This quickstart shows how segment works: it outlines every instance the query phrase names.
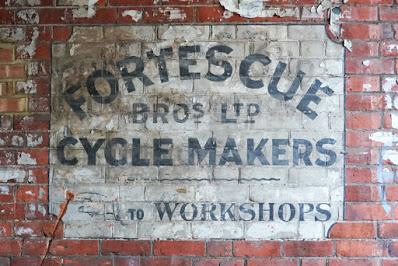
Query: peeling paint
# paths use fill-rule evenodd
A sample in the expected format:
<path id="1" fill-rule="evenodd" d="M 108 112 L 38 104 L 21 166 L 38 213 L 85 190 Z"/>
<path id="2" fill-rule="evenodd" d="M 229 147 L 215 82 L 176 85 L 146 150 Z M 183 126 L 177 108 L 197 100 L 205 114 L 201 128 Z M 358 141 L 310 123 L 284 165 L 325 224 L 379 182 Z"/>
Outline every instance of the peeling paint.
<path id="1" fill-rule="evenodd" d="M 370 66 L 370 61 L 369 60 L 365 60 L 361 63 L 365 66 Z"/>
<path id="2" fill-rule="evenodd" d="M 35 27 L 33 30 L 32 39 L 31 38 L 31 43 L 27 45 L 22 45 L 17 48 L 17 52 L 21 53 L 22 57 L 25 58 L 31 58 L 36 54 L 36 50 L 37 40 L 39 36 L 39 33 L 38 28 Z"/>
<path id="3" fill-rule="evenodd" d="M 0 195 L 7 195 L 11 192 L 10 191 L 8 186 L 0 186 Z"/>
<path id="4" fill-rule="evenodd" d="M 228 19 L 232 17 L 233 15 L 233 13 L 227 10 L 226 9 L 223 13 L 223 16 L 221 16 L 225 19 Z"/>
<path id="5" fill-rule="evenodd" d="M 14 179 L 17 182 L 23 182 L 25 177 L 25 171 L 16 169 L 4 169 L 0 170 L 0 182 L 7 182 Z"/>
<path id="6" fill-rule="evenodd" d="M 125 10 L 122 14 L 123 17 L 130 16 L 132 20 L 136 22 L 140 21 L 143 17 L 143 12 L 138 10 Z"/>
<path id="7" fill-rule="evenodd" d="M 343 46 L 348 50 L 351 52 L 352 52 L 352 41 L 350 40 L 344 40 L 343 42 Z"/>
<path id="8" fill-rule="evenodd" d="M 31 228 L 21 227 L 17 227 L 15 230 L 15 234 L 18 235 L 25 235 L 34 236 L 34 232 Z"/>
<path id="9" fill-rule="evenodd" d="M 97 0 L 87 0 L 87 5 L 82 5 L 77 9 L 72 10 L 73 17 L 76 18 L 90 18 L 94 17 L 96 13 L 95 6 L 95 4 L 99 1 Z"/>
<path id="10" fill-rule="evenodd" d="M 39 22 L 39 15 L 37 11 L 33 9 L 26 9 L 24 10 L 18 11 L 16 15 L 17 15 L 18 19 L 19 18 L 27 24 L 38 24 Z"/>
<path id="11" fill-rule="evenodd" d="M 187 16 L 181 9 L 168 7 L 161 11 L 162 13 L 168 16 L 169 20 L 182 20 L 186 18 Z"/>
<path id="12" fill-rule="evenodd" d="M 24 142 L 24 141 L 23 137 L 22 137 L 18 135 L 14 135 L 12 138 L 12 141 L 11 142 L 13 146 L 18 147 L 23 146 Z"/>
<path id="13" fill-rule="evenodd" d="M 386 77 L 383 82 L 382 87 L 384 92 L 391 92 L 393 88 L 393 87 L 398 85 L 398 80 L 396 78 L 392 77 Z"/>
<path id="14" fill-rule="evenodd" d="M 36 159 L 31 157 L 31 155 L 23 152 L 19 154 L 17 162 L 18 164 L 27 165 L 36 165 L 37 163 Z"/>
<path id="15" fill-rule="evenodd" d="M 28 81 L 20 81 L 16 83 L 16 85 L 17 91 L 21 93 L 22 92 L 26 94 L 36 94 L 37 92 L 37 85 L 35 81 L 31 80 L 26 80 Z"/>
<path id="16" fill-rule="evenodd" d="M 0 28 L 0 41 L 6 41 L 4 42 L 12 41 L 10 42 L 20 41 L 24 40 L 26 36 L 25 35 L 25 29 L 21 28 L 14 27 L 12 28 Z"/>
<path id="17" fill-rule="evenodd" d="M 162 34 L 161 38 L 165 40 L 176 41 L 182 41 L 184 40 L 188 42 L 194 41 L 205 33 L 200 27 L 188 26 L 187 26 L 183 28 L 179 28 L 178 31 L 175 27 L 171 26 Z"/>
<path id="18" fill-rule="evenodd" d="M 243 17 L 249 18 L 264 17 L 271 17 L 276 16 L 281 17 L 298 16 L 299 12 L 299 8 L 295 7 L 289 8 L 284 8 L 264 7 L 264 1 L 258 0 L 219 0 L 220 4 L 227 10 L 231 12 L 236 13 Z"/>
<path id="19" fill-rule="evenodd" d="M 29 134 L 27 136 L 27 146 L 30 147 L 35 147 L 41 145 L 43 142 L 43 138 L 44 137 L 35 135 Z"/>

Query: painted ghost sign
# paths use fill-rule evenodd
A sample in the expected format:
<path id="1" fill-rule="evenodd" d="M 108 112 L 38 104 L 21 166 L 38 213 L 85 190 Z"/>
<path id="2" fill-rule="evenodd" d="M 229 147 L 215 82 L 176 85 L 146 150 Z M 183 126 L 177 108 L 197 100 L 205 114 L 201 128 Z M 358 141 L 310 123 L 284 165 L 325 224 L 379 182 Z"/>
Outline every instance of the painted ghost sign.
<path id="1" fill-rule="evenodd" d="M 56 212 L 66 190 L 72 191 L 76 196 L 65 217 L 65 234 L 70 237 L 161 238 L 187 239 L 198 238 L 287 239 L 323 238 L 331 224 L 342 219 L 343 191 L 343 137 L 344 125 L 343 48 L 328 39 L 322 26 L 277 25 L 225 26 L 131 26 L 76 28 L 69 42 L 53 44 L 52 138 L 50 196 L 51 210 Z"/>

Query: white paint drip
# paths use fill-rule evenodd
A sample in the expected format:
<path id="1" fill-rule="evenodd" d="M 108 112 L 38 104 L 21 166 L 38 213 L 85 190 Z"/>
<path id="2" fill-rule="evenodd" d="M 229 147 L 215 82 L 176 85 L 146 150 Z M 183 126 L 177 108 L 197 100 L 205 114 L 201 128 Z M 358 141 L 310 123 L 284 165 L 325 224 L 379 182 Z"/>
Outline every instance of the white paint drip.
<path id="1" fill-rule="evenodd" d="M 140 21 L 143 17 L 143 12 L 138 10 L 125 10 L 122 14 L 123 17 L 130 16 L 132 20 L 136 22 Z"/>
<path id="2" fill-rule="evenodd" d="M 99 1 L 97 0 L 87 0 L 87 6 L 81 6 L 77 9 L 75 9 L 72 11 L 74 19 L 75 18 L 90 18 L 94 17 L 96 13 L 95 6 L 95 4 Z"/>
<path id="3" fill-rule="evenodd" d="M 18 157 L 17 163 L 19 164 L 26 165 L 35 165 L 37 164 L 37 160 L 36 159 L 31 157 L 31 155 L 23 152 L 21 152 Z"/>
<path id="4" fill-rule="evenodd" d="M 39 36 L 39 33 L 38 28 L 35 27 L 33 30 L 32 38 L 30 44 L 26 45 L 19 46 L 17 49 L 17 51 L 21 53 L 23 58 L 31 58 L 36 54 L 36 50 L 37 40 Z"/>

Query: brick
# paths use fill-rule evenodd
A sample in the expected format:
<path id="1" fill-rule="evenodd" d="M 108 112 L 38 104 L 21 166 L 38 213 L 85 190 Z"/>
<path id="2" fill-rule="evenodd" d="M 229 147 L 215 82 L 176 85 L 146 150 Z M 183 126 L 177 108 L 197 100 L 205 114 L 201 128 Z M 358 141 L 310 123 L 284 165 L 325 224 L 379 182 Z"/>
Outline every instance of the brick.
<path id="1" fill-rule="evenodd" d="M 380 20 L 385 21 L 398 21 L 398 8 L 389 6 L 381 6 L 380 9 Z"/>
<path id="2" fill-rule="evenodd" d="M 16 195 L 16 201 L 19 202 L 47 202 L 48 195 L 47 194 L 48 189 L 46 186 L 30 185 L 20 185 L 17 190 Z"/>
<path id="3" fill-rule="evenodd" d="M 381 128 L 382 118 L 380 113 L 365 113 L 367 112 L 360 113 L 356 112 L 354 113 L 348 112 L 346 115 L 346 125 L 348 129 L 377 129 Z"/>
<path id="4" fill-rule="evenodd" d="M 382 29 L 380 25 L 372 24 L 365 24 L 351 23 L 349 24 L 343 24 L 342 27 L 342 37 L 345 39 L 349 39 L 356 40 L 354 39 L 365 40 L 379 40 L 382 34 Z"/>
<path id="5" fill-rule="evenodd" d="M 49 128 L 49 122 L 50 118 L 49 115 L 33 115 L 29 116 L 14 116 L 14 130 L 48 130 Z"/>
<path id="6" fill-rule="evenodd" d="M 146 255 L 150 255 L 151 246 L 149 241 L 135 241 L 113 240 L 104 240 L 102 243 L 102 254 L 105 255 L 109 255 L 113 254 L 118 255 L 141 256 Z"/>
<path id="7" fill-rule="evenodd" d="M 211 241 L 207 242 L 207 255 L 210 256 L 215 257 L 232 256 L 232 241 L 229 241 L 225 240 L 223 241 Z"/>
<path id="8" fill-rule="evenodd" d="M 217 6 L 199 6 L 197 10 L 198 18 L 197 17 L 198 22 L 243 22 L 247 21 L 247 19 L 238 15 L 239 14 L 233 13 L 228 13 L 223 7 Z"/>
<path id="9" fill-rule="evenodd" d="M 234 256 L 240 257 L 241 256 L 280 256 L 281 248 L 281 243 L 277 241 L 234 241 L 233 244 L 233 252 Z"/>
<path id="10" fill-rule="evenodd" d="M 21 254 L 21 242 L 17 240 L 10 240 L 0 239 L 0 256 L 17 256 Z"/>
<path id="11" fill-rule="evenodd" d="M 352 51 L 347 50 L 346 55 L 349 57 L 375 57 L 379 55 L 379 43 L 377 42 L 354 41 L 352 41 L 352 42 Z"/>
<path id="12" fill-rule="evenodd" d="M 360 220 L 367 221 L 371 220 L 375 221 L 380 220 L 391 220 L 392 218 L 392 214 L 391 212 L 387 213 L 384 209 L 381 203 L 347 203 L 345 204 L 346 208 L 345 211 L 347 220 L 356 220 L 356 221 Z"/>
<path id="13" fill-rule="evenodd" d="M 94 16 L 89 18 L 87 17 L 73 17 L 73 11 L 71 10 L 67 10 L 67 16 L 71 23 L 84 24 L 112 24 L 116 22 L 118 18 L 118 13 L 116 8 L 96 8 L 96 11 Z"/>
<path id="14" fill-rule="evenodd" d="M 398 201 L 398 186 L 394 185 L 389 185 L 385 187 L 387 200 L 390 201 Z"/>
<path id="15" fill-rule="evenodd" d="M 380 51 L 381 49 L 381 54 L 384 56 L 394 56 L 394 57 L 398 56 L 398 41 L 383 41 L 381 44 Z"/>
<path id="16" fill-rule="evenodd" d="M 1 221 L 0 224 L 0 237 L 9 237 L 13 236 L 13 226 L 12 222 Z"/>
<path id="17" fill-rule="evenodd" d="M 114 0 L 109 0 L 109 5 L 118 6 L 132 6 L 130 7 L 139 6 L 147 6 L 156 5 L 156 1 L 152 0 Z"/>
<path id="18" fill-rule="evenodd" d="M 345 197 L 346 201 L 360 202 L 361 201 L 379 201 L 380 199 L 379 191 L 377 186 L 369 186 L 358 185 L 354 186 L 346 186 L 345 189 Z"/>
<path id="19" fill-rule="evenodd" d="M 308 258 L 303 258 L 301 261 L 301 266 L 326 266 L 327 264 L 327 263 L 326 259 L 322 259 Z"/>
<path id="20" fill-rule="evenodd" d="M 371 183 L 375 181 L 376 177 L 376 175 L 375 170 L 373 170 L 369 168 L 358 168 L 360 167 L 351 168 L 347 167 L 346 170 L 346 182 L 347 184 L 360 183 Z"/>
<path id="21" fill-rule="evenodd" d="M 98 241 L 96 240 L 54 240 L 51 245 L 50 252 L 53 255 L 57 256 L 80 255 L 98 255 L 99 245 Z"/>
<path id="22" fill-rule="evenodd" d="M 46 252 L 48 241 L 47 239 L 33 239 L 25 238 L 22 248 L 22 253 L 23 255 L 34 256 L 42 256 Z"/>
<path id="23" fill-rule="evenodd" d="M 27 99 L 25 98 L 0 98 L 0 112 L 22 112 L 26 111 Z"/>
<path id="24" fill-rule="evenodd" d="M 13 120 L 12 116 L 8 115 L 2 115 L 4 114 L 0 115 L 0 130 L 8 130 L 12 129 L 12 124 Z"/>
<path id="25" fill-rule="evenodd" d="M 14 19 L 14 11 L 12 10 L 0 9 L 0 24 L 12 24 Z"/>
<path id="26" fill-rule="evenodd" d="M 63 27 L 59 26 L 57 27 L 53 27 L 53 39 L 54 41 L 65 42 L 71 37 L 72 33 L 72 27 L 68 26 Z"/>
<path id="27" fill-rule="evenodd" d="M 0 150 L 0 165 L 15 165 L 16 163 L 16 155 L 15 151 L 4 150 Z"/>
<path id="28" fill-rule="evenodd" d="M 380 223 L 378 226 L 378 235 L 380 238 L 384 238 L 389 239 L 398 238 L 398 223 L 392 222 L 390 223 Z"/>
<path id="29" fill-rule="evenodd" d="M 192 266 L 192 262 L 191 259 L 182 258 L 176 257 L 168 258 L 144 257 L 145 258 L 141 258 L 139 266 L 162 266 L 166 265 L 175 266 Z M 129 266 L 132 264 L 124 264 Z"/>
<path id="30" fill-rule="evenodd" d="M 393 257 L 398 257 L 398 242 L 393 242 L 389 244 L 388 249 L 388 254 Z"/>
<path id="31" fill-rule="evenodd" d="M 14 48 L 0 47 L 0 62 L 6 62 L 4 63 L 12 62 L 14 59 Z"/>
<path id="32" fill-rule="evenodd" d="M 0 65 L 0 76 L 3 77 L 11 79 L 15 79 L 24 78 L 25 76 L 25 65 L 21 64 L 14 64 L 10 65 Z"/>
<path id="33" fill-rule="evenodd" d="M 47 212 L 48 208 L 47 204 L 37 203 L 26 203 L 26 207 L 25 214 L 26 219 L 31 220 L 38 220 L 49 219 L 48 210 Z"/>
<path id="34" fill-rule="evenodd" d="M 29 104 L 28 102 L 30 112 L 49 112 L 50 110 L 50 99 L 47 97 L 32 97 L 30 98 L 29 99 Z"/>
<path id="35" fill-rule="evenodd" d="M 205 256 L 205 242 L 201 241 L 155 241 L 154 244 L 154 249 L 153 251 L 155 256 L 173 256 L 177 255 L 182 256 Z"/>
<path id="36" fill-rule="evenodd" d="M 14 186 L 6 185 L 0 185 L 0 202 L 13 202 L 14 200 Z"/>
<path id="37" fill-rule="evenodd" d="M 219 258 L 217 259 L 213 258 L 213 259 L 206 258 L 202 259 L 201 259 L 194 261 L 193 265 L 196 266 L 244 266 L 244 260 L 242 259 L 229 259 L 223 258 L 224 259 Z"/>
<path id="38" fill-rule="evenodd" d="M 193 22 L 194 14 L 194 8 L 190 7 L 159 7 L 157 8 L 147 8 L 145 9 L 142 22 L 146 24 L 165 23 L 174 23 Z M 121 17 L 122 20 L 125 20 L 126 18 Z"/>
<path id="39" fill-rule="evenodd" d="M 47 165 L 48 163 L 48 149 L 28 149 L 30 150 L 26 150 L 18 152 L 17 157 L 17 163 L 20 165 Z"/>
<path id="40" fill-rule="evenodd" d="M 358 257 L 363 256 L 370 257 L 385 256 L 387 253 L 387 249 L 382 243 L 375 240 L 341 240 L 336 242 L 336 255 L 346 257 Z"/>
<path id="41" fill-rule="evenodd" d="M 63 261 L 63 265 L 68 266 L 88 266 L 92 265 L 99 266 L 112 266 L 112 258 L 64 258 Z M 139 264 L 129 264 L 129 266 L 134 266 Z M 123 264 L 118 264 L 118 263 L 115 265 L 119 265 L 123 266 Z"/>
<path id="42" fill-rule="evenodd" d="M 383 263 L 380 265 L 385 266 L 391 266 L 398 265 L 398 259 L 383 259 L 381 263 Z"/>
<path id="43" fill-rule="evenodd" d="M 376 266 L 378 265 L 377 260 L 374 260 L 370 258 L 362 259 L 356 259 L 342 258 L 339 258 L 335 259 L 329 259 L 329 266 L 359 266 L 357 265 L 366 266 Z"/>
<path id="44" fill-rule="evenodd" d="M 385 104 L 384 96 L 382 95 L 372 94 L 374 95 L 347 95 L 346 98 L 346 110 L 349 111 L 374 110 L 381 110 L 384 108 Z"/>
<path id="45" fill-rule="evenodd" d="M 346 78 L 346 88 L 347 92 L 376 92 L 380 91 L 380 79 L 379 77 L 371 76 L 350 76 Z"/>
<path id="46" fill-rule="evenodd" d="M 342 21 L 376 21 L 377 19 L 377 15 L 378 11 L 377 6 L 371 7 L 373 6 L 349 6 L 343 5 L 342 8 Z"/>
<path id="47" fill-rule="evenodd" d="M 394 66 L 395 67 L 393 59 L 357 59 L 349 58 L 347 59 L 346 60 L 346 72 L 352 74 L 394 74 L 395 72 Z"/>
<path id="48" fill-rule="evenodd" d="M 48 182 L 48 178 L 49 172 L 48 174 L 48 169 L 43 167 L 36 167 L 38 168 L 29 169 L 29 173 L 28 178 L 29 183 L 47 184 Z"/>
<path id="49" fill-rule="evenodd" d="M 122 266 L 136 266 L 143 265 L 143 261 L 142 264 L 140 261 L 142 261 L 140 258 L 141 257 L 115 257 L 115 265 Z M 149 262 L 147 262 L 147 265 L 149 265 Z M 192 264 L 188 264 L 186 265 L 190 265 Z M 159 264 L 158 264 L 159 266 L 161 265 Z M 152 265 L 154 265 L 153 263 Z"/>
<path id="50" fill-rule="evenodd" d="M 63 24 L 67 22 L 67 18 L 66 13 L 67 15 L 67 11 L 66 9 L 62 9 L 56 8 L 58 9 L 52 8 L 44 8 L 38 10 L 40 19 L 40 24 L 44 25 L 47 24 Z"/>
<path id="51" fill-rule="evenodd" d="M 319 242 L 313 241 L 288 241 L 284 243 L 284 251 L 286 256 L 293 257 L 307 257 L 312 256 L 317 257 L 328 256 L 332 256 L 334 252 L 333 243 L 330 241 L 317 241 Z"/>
<path id="52" fill-rule="evenodd" d="M 353 223 L 349 222 L 351 223 L 337 223 L 333 225 L 329 232 L 329 237 L 332 238 L 353 238 L 351 239 L 360 238 L 374 238 L 376 235 L 375 227 L 373 223 Z"/>
<path id="53" fill-rule="evenodd" d="M 247 261 L 247 265 L 250 266 L 296 266 L 298 265 L 298 261 L 297 259 L 281 258 L 261 258 L 263 259 L 257 258 L 249 258 Z"/>
<path id="54" fill-rule="evenodd" d="M 36 265 L 40 265 L 41 260 L 40 257 L 35 258 L 35 257 L 22 257 L 18 258 L 12 258 L 11 266 L 17 266 Z M 44 266 L 60 266 L 62 265 L 61 258 L 50 258 L 52 259 L 48 259 L 44 260 L 43 265 Z"/>

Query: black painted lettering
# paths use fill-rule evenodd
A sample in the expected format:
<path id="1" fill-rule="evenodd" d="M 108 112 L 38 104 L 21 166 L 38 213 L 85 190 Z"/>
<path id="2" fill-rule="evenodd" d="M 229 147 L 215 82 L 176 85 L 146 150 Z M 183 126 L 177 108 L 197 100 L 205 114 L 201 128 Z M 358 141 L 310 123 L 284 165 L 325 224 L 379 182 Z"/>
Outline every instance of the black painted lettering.
<path id="1" fill-rule="evenodd" d="M 198 162 L 196 163 L 200 164 L 209 153 L 209 165 L 216 165 L 216 139 L 214 138 L 209 138 L 206 143 L 203 149 L 202 148 L 197 138 L 189 138 L 188 141 L 188 161 L 189 165 L 195 165 L 195 152 L 198 158 Z"/>
<path id="2" fill-rule="evenodd" d="M 105 147 L 105 158 L 108 164 L 115 166 L 125 165 L 127 162 L 127 150 L 123 149 L 119 152 L 117 152 L 121 150 L 116 149 L 117 146 L 121 146 L 123 148 L 127 145 L 127 141 L 125 139 L 121 138 L 113 138 L 109 140 L 108 140 Z M 116 158 L 116 154 L 120 154 L 122 158 L 118 159 Z"/>
<path id="3" fill-rule="evenodd" d="M 274 221 L 274 203 L 269 203 L 268 205 L 268 209 L 264 209 L 264 203 L 259 203 L 259 221 L 265 221 L 264 216 L 264 212 L 268 212 L 268 220 L 266 221 Z"/>
<path id="4" fill-rule="evenodd" d="M 65 155 L 65 147 L 69 145 L 71 145 L 73 146 L 79 142 L 74 138 L 72 137 L 66 137 L 60 141 L 57 146 L 57 156 L 60 163 L 66 165 L 75 165 L 78 163 L 78 159 L 77 158 L 67 159 Z"/>
<path id="5" fill-rule="evenodd" d="M 206 214 L 209 214 L 209 217 L 211 221 L 219 221 L 214 213 L 216 211 L 217 207 L 215 204 L 211 203 L 210 206 L 210 210 L 208 207 L 208 204 L 204 203 L 202 204 L 201 215 L 201 221 L 207 221 L 208 215 Z"/>
<path id="6" fill-rule="evenodd" d="M 230 220 L 232 221 L 236 221 L 236 219 L 234 215 L 235 203 L 231 203 L 227 209 L 227 204 L 225 203 L 220 203 L 220 205 L 221 211 L 220 209 L 221 216 L 220 221 L 226 221 L 226 214 L 228 214 Z"/>
<path id="7" fill-rule="evenodd" d="M 63 96 L 68 105 L 71 107 L 72 111 L 76 113 L 80 120 L 82 120 L 87 117 L 87 115 L 83 110 L 81 107 L 86 101 L 84 97 L 82 96 L 78 97 L 77 99 L 72 96 L 73 94 L 81 88 L 79 85 L 74 85 L 76 86 L 72 86 L 66 90 L 63 94 Z"/>
<path id="8" fill-rule="evenodd" d="M 99 149 L 105 141 L 105 139 L 98 139 L 94 145 L 95 146 L 91 146 L 91 145 L 87 138 L 81 138 L 79 139 L 83 146 L 88 156 L 88 165 L 96 165 L 96 154 Z"/>
<path id="9" fill-rule="evenodd" d="M 155 84 L 143 73 L 145 66 L 142 59 L 138 57 L 134 56 L 132 56 L 124 59 L 118 62 L 117 61 L 117 66 L 120 70 L 126 86 L 128 92 L 132 92 L 136 90 L 134 85 L 133 80 L 136 79 L 140 80 L 144 85 L 145 86 L 149 86 Z M 128 66 L 132 64 L 136 65 L 134 71 L 130 72 L 129 73 Z"/>
<path id="10" fill-rule="evenodd" d="M 163 220 L 165 212 L 166 213 L 169 220 L 170 221 L 171 221 L 174 213 L 179 203 L 173 203 L 161 202 L 159 203 L 155 203 L 155 206 L 158 212 L 159 217 L 162 222 Z M 172 209 L 169 204 L 173 204 L 174 205 Z"/>
<path id="11" fill-rule="evenodd" d="M 296 211 L 294 205 L 290 203 L 285 203 L 281 205 L 280 206 L 278 210 L 278 215 L 279 219 L 285 222 L 288 222 L 295 218 Z M 288 211 L 285 211 L 285 206 L 289 207 L 288 208 Z M 289 215 L 287 215 L 287 212 L 289 212 Z"/>
<path id="12" fill-rule="evenodd" d="M 133 138 L 132 141 L 132 165 L 135 166 L 149 166 L 150 161 L 148 160 L 150 159 L 141 159 L 141 148 L 140 139 L 138 138 Z"/>
<path id="13" fill-rule="evenodd" d="M 316 148 L 318 152 L 318 153 L 326 155 L 329 157 L 328 160 L 322 160 L 318 158 L 315 163 L 317 164 L 315 165 L 327 167 L 333 165 L 336 161 L 337 157 L 336 153 L 332 150 L 328 149 L 326 149 L 322 146 L 327 145 L 334 145 L 336 142 L 336 140 L 329 138 L 325 138 L 320 140 L 316 143 Z"/>
<path id="14" fill-rule="evenodd" d="M 253 117 L 257 116 L 260 112 L 260 106 L 258 104 L 250 103 L 252 104 L 248 104 L 247 109 L 247 113 L 248 119 L 244 122 L 247 123 L 255 123 L 255 120 L 253 120 Z"/>
<path id="15" fill-rule="evenodd" d="M 194 221 L 198 214 L 198 211 L 196 205 L 191 203 L 192 204 L 186 203 L 182 205 L 180 209 L 180 214 L 183 220 L 186 221 Z M 186 209 L 189 204 L 192 210 L 188 211 L 186 211 Z M 190 212 L 192 216 L 189 218 L 188 219 L 187 214 L 190 214 Z"/>
<path id="16" fill-rule="evenodd" d="M 168 155 L 171 156 L 170 151 L 169 149 L 162 148 L 162 146 L 167 145 L 171 146 L 172 144 L 172 139 L 166 138 L 164 139 L 154 139 L 153 142 L 153 151 L 154 165 L 163 166 L 167 166 L 173 165 L 173 161 L 171 157 L 164 157 Z"/>
<path id="17" fill-rule="evenodd" d="M 304 221 L 305 219 L 305 214 L 310 213 L 314 210 L 314 205 L 310 203 L 299 203 L 299 219 L 300 221 Z M 306 210 L 305 206 L 309 207 Z"/>
<path id="18" fill-rule="evenodd" d="M 253 209 L 253 204 L 249 203 L 244 203 L 239 206 L 239 210 L 241 214 L 242 213 L 239 218 L 240 221 L 252 221 L 255 219 L 256 215 L 255 211 Z M 247 216 L 248 214 L 248 217 L 246 218 L 242 216 Z"/>
<path id="19" fill-rule="evenodd" d="M 252 138 L 248 138 L 247 141 L 247 164 L 250 165 L 254 165 L 257 157 L 261 164 L 262 165 L 269 165 L 269 163 L 262 151 L 265 145 L 268 141 L 268 139 L 261 139 L 260 143 L 258 144 L 256 148 L 254 148 L 254 141 Z"/>
<path id="20" fill-rule="evenodd" d="M 264 84 L 262 80 L 253 80 L 249 75 L 250 68 L 254 62 L 259 62 L 265 66 L 271 63 L 271 61 L 267 56 L 260 54 L 253 54 L 248 56 L 241 62 L 239 70 L 240 78 L 241 82 L 247 87 L 253 89 L 257 89 L 261 88 L 265 85 Z"/>
<path id="21" fill-rule="evenodd" d="M 294 165 L 300 165 L 301 160 L 303 160 L 305 165 L 307 166 L 311 166 L 312 164 L 310 158 L 313 148 L 312 144 L 310 141 L 303 139 L 294 139 L 293 142 L 293 161 Z M 300 145 L 302 148 L 304 145 L 304 149 L 300 149 Z"/>
<path id="22" fill-rule="evenodd" d="M 242 161 L 238 151 L 236 143 L 234 138 L 231 138 L 229 136 L 224 147 L 223 153 L 221 155 L 220 162 L 219 160 L 219 165 L 224 165 L 228 162 L 233 162 L 237 165 L 242 165 Z"/>
<path id="23" fill-rule="evenodd" d="M 154 109 L 153 119 L 153 123 L 158 123 L 158 117 L 160 117 L 162 121 L 162 123 L 168 123 L 168 121 L 166 115 L 169 111 L 169 109 L 168 105 L 160 103 L 159 104 L 155 104 L 153 105 Z"/>
<path id="24" fill-rule="evenodd" d="M 318 217 L 319 216 L 315 216 L 315 221 L 322 221 L 322 222 L 330 220 L 331 216 L 331 212 L 330 211 L 331 205 L 327 203 L 321 203 L 316 205 L 316 211 L 324 216 L 324 218 L 323 219 Z"/>
<path id="25" fill-rule="evenodd" d="M 223 45 L 219 45 L 212 47 L 207 51 L 206 56 L 207 61 L 208 59 L 209 69 L 207 75 L 206 73 L 206 78 L 211 81 L 219 82 L 224 81 L 228 78 L 231 77 L 233 68 L 231 64 L 227 61 L 222 60 L 220 59 L 216 59 L 215 54 L 217 52 L 229 54 L 233 51 L 233 49 L 227 46 Z M 222 67 L 224 70 L 223 74 L 219 75 L 218 75 L 211 73 L 211 65 L 216 65 L 214 66 Z"/>
<path id="26" fill-rule="evenodd" d="M 279 62 L 274 72 L 268 87 L 268 91 L 271 96 L 279 100 L 283 101 L 287 101 L 291 100 L 296 93 L 300 85 L 305 74 L 304 72 L 300 71 L 297 73 L 296 77 L 287 92 L 281 92 L 278 88 L 278 84 L 283 73 L 286 67 L 286 64 L 282 62 Z"/>
<path id="27" fill-rule="evenodd" d="M 94 100 L 95 101 L 102 104 L 108 104 L 112 102 L 117 98 L 119 91 L 119 85 L 117 80 L 113 74 L 108 71 L 104 70 L 96 70 L 87 78 L 86 83 L 86 84 L 88 91 Z M 110 88 L 110 93 L 106 96 L 102 96 L 98 91 L 96 88 L 96 80 L 98 79 L 101 78 L 105 80 L 108 84 Z"/>
<path id="28" fill-rule="evenodd" d="M 204 106 L 200 103 L 195 103 L 193 106 L 193 110 L 197 112 L 197 114 L 193 114 L 193 117 L 196 119 L 202 118 L 204 116 L 204 112 L 203 108 Z"/>
<path id="29" fill-rule="evenodd" d="M 280 159 L 281 154 L 282 155 L 286 155 L 286 149 L 283 149 L 279 147 L 282 145 L 288 145 L 288 139 L 273 139 L 272 142 L 272 164 L 275 165 L 288 165 L 288 160 L 284 159 Z"/>
<path id="30" fill-rule="evenodd" d="M 143 103 L 134 103 L 133 106 L 133 113 L 132 111 L 133 119 L 133 123 L 145 123 L 147 120 L 148 118 L 149 106 Z M 139 114 L 141 116 L 139 120 L 138 118 Z"/>
<path id="31" fill-rule="evenodd" d="M 165 56 L 170 56 L 173 54 L 173 50 L 172 47 L 166 47 L 168 48 L 164 48 L 160 49 L 160 51 L 159 56 L 155 55 L 153 51 L 152 50 L 148 52 L 147 53 L 147 57 L 151 59 L 156 59 L 157 62 L 160 79 L 162 83 L 168 82 L 169 80 L 168 72 L 166 63 L 165 58 Z"/>
<path id="32" fill-rule="evenodd" d="M 183 46 L 179 47 L 179 58 L 180 72 L 180 76 L 181 80 L 200 79 L 200 73 L 193 73 L 189 72 L 189 66 L 192 66 L 197 65 L 197 61 L 194 59 L 188 59 L 188 54 L 200 52 L 200 48 L 199 44 L 194 46 Z"/>
<path id="33" fill-rule="evenodd" d="M 176 104 L 176 108 L 173 110 L 173 114 L 174 120 L 178 123 L 184 123 L 189 117 L 189 107 L 185 104 Z M 179 114 L 182 109 L 184 115 L 182 119 L 181 117 L 180 119 Z"/>
<path id="34" fill-rule="evenodd" d="M 333 95 L 334 91 L 327 86 L 323 87 L 322 88 L 322 84 L 317 78 L 312 85 L 310 87 L 299 103 L 296 108 L 303 113 L 308 117 L 313 120 L 319 115 L 313 110 L 308 105 L 312 102 L 318 105 L 320 103 L 321 99 L 320 97 L 315 94 L 320 90 L 324 93 L 329 96 Z"/>
<path id="35" fill-rule="evenodd" d="M 223 103 L 221 106 L 221 122 L 224 123 L 237 123 L 237 119 L 227 118 L 227 103 Z"/>

